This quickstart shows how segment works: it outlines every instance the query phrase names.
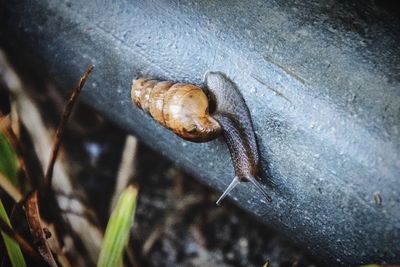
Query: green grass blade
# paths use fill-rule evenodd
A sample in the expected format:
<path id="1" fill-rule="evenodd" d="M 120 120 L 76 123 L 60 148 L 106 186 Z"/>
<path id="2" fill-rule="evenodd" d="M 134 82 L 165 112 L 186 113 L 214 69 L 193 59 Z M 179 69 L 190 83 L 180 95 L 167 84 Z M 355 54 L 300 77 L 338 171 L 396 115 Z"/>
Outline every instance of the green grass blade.
<path id="1" fill-rule="evenodd" d="M 18 186 L 17 175 L 17 157 L 14 151 L 4 134 L 0 133 L 0 172 L 12 182 L 14 186 Z"/>
<path id="2" fill-rule="evenodd" d="M 123 191 L 111 216 L 108 222 L 97 266 L 100 267 L 118 267 L 122 266 L 124 249 L 127 244 L 129 239 L 130 229 L 133 223 L 136 206 L 137 195 L 138 191 L 134 186 L 129 186 Z"/>
<path id="3" fill-rule="evenodd" d="M 5 135 L 0 133 L 0 171 L 14 186 L 18 186 L 17 173 L 17 157 L 13 149 L 9 143 Z M 11 238 L 7 235 L 1 231 L 1 235 L 4 241 L 8 256 L 13 267 L 25 267 L 26 265 L 23 255 L 18 243 Z M 11 227 L 10 221 L 0 198 L 0 217 Z"/>
<path id="4" fill-rule="evenodd" d="M 26 264 L 21 250 L 17 242 L 15 241 L 7 235 L 5 233 L 1 232 L 7 252 L 8 255 L 11 263 L 13 267 L 26 267 Z M 11 225 L 5 209 L 2 203 L 1 198 L 0 201 L 0 216 L 11 228 Z"/>

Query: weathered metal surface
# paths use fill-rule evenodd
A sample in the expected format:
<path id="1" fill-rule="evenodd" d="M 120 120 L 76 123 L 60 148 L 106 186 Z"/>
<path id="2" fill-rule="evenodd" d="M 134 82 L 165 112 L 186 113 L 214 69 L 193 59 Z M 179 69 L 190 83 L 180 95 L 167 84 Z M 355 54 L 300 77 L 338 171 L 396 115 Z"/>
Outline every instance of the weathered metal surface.
<path id="1" fill-rule="evenodd" d="M 262 203 L 259 192 L 250 185 L 241 185 L 232 193 L 237 203 L 329 263 L 348 265 L 375 262 L 400 262 L 400 33 L 398 20 L 372 2 L 297 1 L 122 1 L 111 4 L 105 1 L 3 1 L 0 11 L 0 44 L 18 63 L 37 64 L 37 68 L 66 88 L 71 88 L 88 64 L 94 63 L 96 68 L 83 94 L 86 102 L 102 111 L 119 124 L 211 186 L 221 190 L 232 180 L 233 170 L 227 148 L 222 139 L 205 144 L 195 144 L 183 141 L 165 129 L 131 104 L 129 93 L 131 81 L 140 73 L 152 77 L 188 82 L 201 83 L 205 72 L 211 70 L 225 72 L 239 87 L 249 107 L 255 126 L 265 177 L 268 169 L 275 185 L 269 189 L 273 197 L 273 203 Z M 380 193 L 382 201 L 378 206 L 374 200 L 376 192 Z"/>

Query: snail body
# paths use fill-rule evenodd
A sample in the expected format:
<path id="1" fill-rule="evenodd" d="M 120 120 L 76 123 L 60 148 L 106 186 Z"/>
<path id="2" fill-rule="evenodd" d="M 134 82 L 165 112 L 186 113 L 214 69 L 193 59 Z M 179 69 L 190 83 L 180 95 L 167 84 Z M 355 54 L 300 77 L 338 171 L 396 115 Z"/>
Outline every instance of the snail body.
<path id="1" fill-rule="evenodd" d="M 249 111 L 242 96 L 237 88 L 229 79 L 219 72 L 207 72 L 205 79 L 205 84 L 208 90 L 209 98 L 202 88 L 192 84 L 174 83 L 170 81 L 162 81 L 139 79 L 133 81 L 131 92 L 132 101 L 139 107 L 150 114 L 156 121 L 184 139 L 195 142 L 205 142 L 223 135 L 229 148 L 235 171 L 235 176 L 231 183 L 217 201 L 218 205 L 229 193 L 233 188 L 241 182 L 250 182 L 258 188 L 268 200 L 271 200 L 259 182 L 257 176 L 259 165 L 259 157 L 257 144 Z M 209 104 L 210 98 L 215 101 L 215 111 L 210 115 Z"/>

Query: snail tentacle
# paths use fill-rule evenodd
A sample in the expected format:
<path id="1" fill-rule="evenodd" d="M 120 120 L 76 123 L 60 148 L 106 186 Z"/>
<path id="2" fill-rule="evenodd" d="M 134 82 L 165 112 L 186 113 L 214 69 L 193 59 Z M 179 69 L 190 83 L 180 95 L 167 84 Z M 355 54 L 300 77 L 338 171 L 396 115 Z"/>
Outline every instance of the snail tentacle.
<path id="1" fill-rule="evenodd" d="M 269 202 L 273 201 L 272 200 L 271 196 L 270 196 L 262 186 L 261 183 L 258 182 L 256 177 L 250 176 L 249 177 L 245 178 L 249 181 L 260 191 Z"/>
<path id="2" fill-rule="evenodd" d="M 222 194 L 216 202 L 216 206 L 217 205 L 219 206 L 221 202 L 240 182 L 240 180 L 236 175 L 229 185 Z"/>
<path id="3" fill-rule="evenodd" d="M 220 201 L 240 182 L 250 182 L 255 185 L 258 190 L 263 194 L 268 201 L 271 201 L 271 198 L 265 190 L 257 180 L 256 176 L 258 171 L 258 163 L 251 152 L 251 148 L 245 138 L 243 138 L 243 133 L 241 127 L 238 127 L 239 124 L 231 114 L 215 114 L 214 116 L 216 120 L 220 123 L 223 129 L 223 135 L 226 141 L 232 159 L 236 177 L 233 179 L 239 181 L 234 183 L 232 182 L 224 192 L 220 199 Z"/>

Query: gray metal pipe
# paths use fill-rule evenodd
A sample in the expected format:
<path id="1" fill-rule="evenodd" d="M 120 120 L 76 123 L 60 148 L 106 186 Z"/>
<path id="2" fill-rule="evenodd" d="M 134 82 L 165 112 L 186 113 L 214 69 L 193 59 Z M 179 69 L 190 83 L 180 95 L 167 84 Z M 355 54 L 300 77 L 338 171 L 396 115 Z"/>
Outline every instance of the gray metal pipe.
<path id="1" fill-rule="evenodd" d="M 3 1 L 0 12 L 0 44 L 18 62 L 26 64 L 39 64 L 44 73 L 66 88 L 71 88 L 89 63 L 94 63 L 96 68 L 84 93 L 84 100 L 139 137 L 144 142 L 171 159 L 212 187 L 222 191 L 233 178 L 233 169 L 227 148 L 222 138 L 202 145 L 185 142 L 163 128 L 130 103 L 129 92 L 131 82 L 139 73 L 151 77 L 201 84 L 204 73 L 211 70 L 223 72 L 237 84 L 247 102 L 252 116 L 261 153 L 263 173 L 275 183 L 270 189 L 273 199 L 272 203 L 263 202 L 257 190 L 248 184 L 239 186 L 232 194 L 236 202 L 328 263 L 336 265 L 351 265 L 376 262 L 400 263 L 400 57 L 400 41 L 399 20 L 371 2 L 305 1 L 167 1 L 156 0 L 142 1 L 121 1 L 112 4 L 105 1 Z M 383 199 L 380 205 L 374 203 L 374 195 L 379 193 Z"/>

